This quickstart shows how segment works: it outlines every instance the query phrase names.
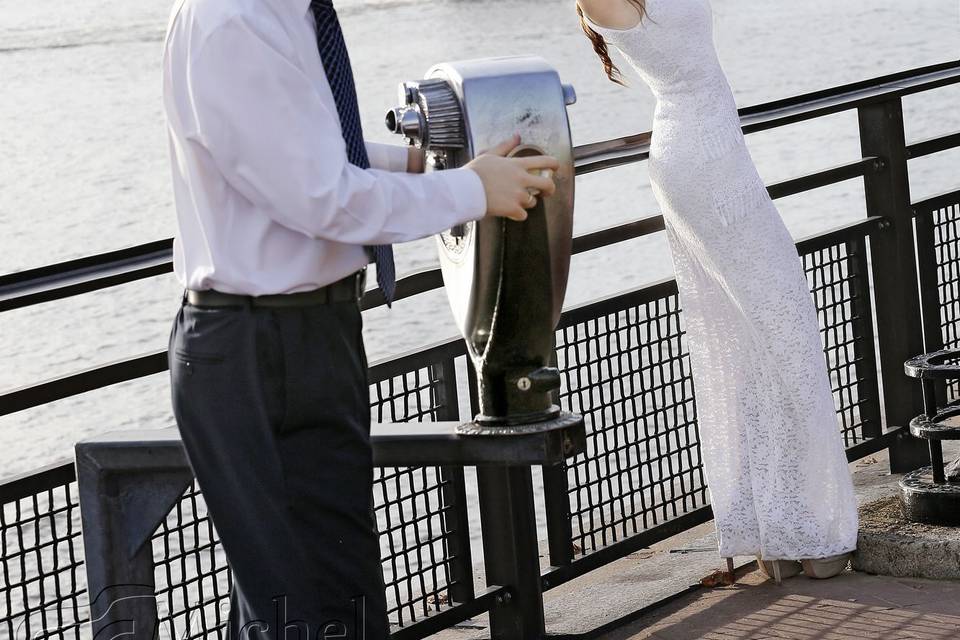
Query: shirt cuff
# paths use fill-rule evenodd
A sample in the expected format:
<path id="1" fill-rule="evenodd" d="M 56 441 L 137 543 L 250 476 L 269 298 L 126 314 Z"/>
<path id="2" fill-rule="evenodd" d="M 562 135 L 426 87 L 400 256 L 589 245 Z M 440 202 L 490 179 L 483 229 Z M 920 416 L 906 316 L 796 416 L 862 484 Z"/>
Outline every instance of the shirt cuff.
<path id="1" fill-rule="evenodd" d="M 409 152 L 407 146 L 395 145 L 370 142 L 365 142 L 367 153 L 371 168 L 398 173 L 407 171 Z"/>
<path id="2" fill-rule="evenodd" d="M 438 172 L 449 180 L 449 185 L 455 196 L 458 207 L 454 214 L 456 219 L 450 226 L 478 220 L 484 217 L 486 213 L 487 205 L 484 186 L 478 174 L 471 169 L 465 168 L 460 168 Z"/>

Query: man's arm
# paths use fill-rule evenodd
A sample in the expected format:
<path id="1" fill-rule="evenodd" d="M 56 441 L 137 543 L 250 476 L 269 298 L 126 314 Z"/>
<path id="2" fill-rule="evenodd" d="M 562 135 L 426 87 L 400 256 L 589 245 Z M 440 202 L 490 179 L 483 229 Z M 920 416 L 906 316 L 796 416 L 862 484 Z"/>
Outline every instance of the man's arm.
<path id="1" fill-rule="evenodd" d="M 276 222 L 306 235 L 354 244 L 385 244 L 413 240 L 483 216 L 487 207 L 484 187 L 477 173 L 467 168 L 420 175 L 361 169 L 348 162 L 335 113 L 331 113 L 300 68 L 283 54 L 280 47 L 237 15 L 208 35 L 187 62 L 186 76 L 176 79 L 175 97 L 180 116 L 187 125 L 189 142 L 202 146 L 229 184 Z"/>
<path id="2" fill-rule="evenodd" d="M 419 166 L 419 171 L 414 159 L 415 155 L 422 156 L 422 151 L 414 147 L 386 144 L 366 141 L 365 144 L 371 168 L 392 172 L 399 172 L 422 173 L 422 162 Z"/>

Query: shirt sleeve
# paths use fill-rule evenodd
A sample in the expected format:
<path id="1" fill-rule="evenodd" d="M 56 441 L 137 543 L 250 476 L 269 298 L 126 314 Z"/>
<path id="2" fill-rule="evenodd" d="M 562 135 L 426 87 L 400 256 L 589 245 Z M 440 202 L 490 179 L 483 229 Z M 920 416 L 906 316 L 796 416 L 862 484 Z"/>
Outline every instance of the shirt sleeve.
<path id="1" fill-rule="evenodd" d="M 378 143 L 367 141 L 365 144 L 369 160 L 372 168 L 392 172 L 406 172 L 409 160 L 409 147 L 405 146 Z"/>
<path id="2" fill-rule="evenodd" d="M 241 16 L 235 16 L 213 30 L 187 62 L 185 88 L 187 106 L 181 116 L 189 124 L 187 138 L 205 149 L 230 186 L 279 224 L 306 235 L 349 244 L 388 244 L 414 240 L 484 216 L 486 205 L 483 187 L 478 175 L 466 168 L 416 175 L 373 169 L 363 170 L 349 163 L 336 113 L 326 105 L 303 70 L 282 52 L 287 43 L 270 42 L 271 37 L 260 33 Z"/>

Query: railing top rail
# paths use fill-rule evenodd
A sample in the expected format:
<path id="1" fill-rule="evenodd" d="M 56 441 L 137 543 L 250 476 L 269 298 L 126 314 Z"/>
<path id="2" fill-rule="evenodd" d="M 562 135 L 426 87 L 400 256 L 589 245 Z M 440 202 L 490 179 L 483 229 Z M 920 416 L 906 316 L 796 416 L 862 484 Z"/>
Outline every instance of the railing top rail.
<path id="1" fill-rule="evenodd" d="M 0 417 L 126 381 L 160 373 L 167 370 L 167 351 L 157 351 L 127 358 L 12 389 L 0 390 Z M 467 350 L 462 338 L 454 337 L 371 363 L 370 382 L 375 383 L 465 355 Z M 562 329 L 588 318 L 600 308 L 607 312 L 625 309 L 676 292 L 676 284 L 672 276 L 664 279 L 564 309 L 558 329 Z M 827 247 L 838 242 L 867 237 L 882 227 L 885 217 L 872 216 L 800 239 L 796 244 L 798 251 L 804 253 Z M 635 234 L 649 225 L 662 224 L 662 218 L 656 216 L 625 225 L 625 235 Z M 404 279 L 441 280 L 439 269 L 426 269 Z"/>
<path id="2" fill-rule="evenodd" d="M 875 102 L 960 83 L 960 60 L 958 60 L 887 75 L 867 80 L 738 109 L 744 133 L 753 133 L 852 109 Z M 576 167 L 578 175 L 642 160 L 648 158 L 651 133 L 645 132 L 624 137 L 580 146 L 575 150 Z"/>
<path id="3" fill-rule="evenodd" d="M 64 298 L 169 272 L 172 268 L 172 239 L 163 239 L 141 245 L 0 276 L 0 312 Z M 759 131 L 850 109 L 873 102 L 953 84 L 960 83 L 960 60 L 910 70 L 740 109 L 741 120 L 745 132 Z M 574 149 L 578 175 L 646 159 L 652 134 L 646 132 L 616 139 L 581 145 Z M 441 286 L 438 270 L 432 269 L 408 275 L 398 283 L 398 297 L 403 298 Z M 575 239 L 575 245 L 585 251 L 617 242 L 610 228 Z M 920 143 L 918 154 L 959 145 L 956 133 Z M 643 234 L 659 230 L 656 218 L 620 226 L 624 231 Z M 383 305 L 382 293 L 372 289 L 363 300 L 364 309 Z M 833 181 L 845 180 L 843 170 L 820 172 Z"/>
<path id="4" fill-rule="evenodd" d="M 0 479 L 0 504 L 4 505 L 23 499 L 30 498 L 36 495 L 64 485 L 68 485 L 76 479 L 73 459 L 60 459 L 50 464 L 8 477 Z"/>

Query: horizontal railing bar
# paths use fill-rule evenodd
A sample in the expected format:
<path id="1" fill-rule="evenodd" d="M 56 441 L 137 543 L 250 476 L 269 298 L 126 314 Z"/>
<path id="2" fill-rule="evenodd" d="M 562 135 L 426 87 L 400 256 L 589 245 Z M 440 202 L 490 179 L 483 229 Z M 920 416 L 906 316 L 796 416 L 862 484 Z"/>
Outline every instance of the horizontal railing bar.
<path id="1" fill-rule="evenodd" d="M 645 548 L 704 523 L 708 522 L 713 518 L 712 507 L 708 505 L 699 508 L 594 551 L 582 557 L 575 559 L 571 564 L 560 567 L 550 567 L 541 575 L 544 591 L 548 590 L 623 558 L 641 549 Z"/>
<path id="2" fill-rule="evenodd" d="M 0 395 L 0 416 L 3 416 L 123 382 L 156 374 L 168 370 L 167 351 L 161 351 L 121 360 L 11 390 Z M 370 368 L 370 380 L 372 384 L 418 369 L 466 354 L 466 347 L 461 337 L 448 340 L 426 348 L 419 349 L 372 364 Z"/>
<path id="3" fill-rule="evenodd" d="M 960 61 L 952 61 L 837 87 L 768 103 L 740 109 L 741 123 L 745 133 L 757 132 L 838 113 L 863 106 L 953 84 L 960 83 Z"/>
<path id="4" fill-rule="evenodd" d="M 883 169 L 883 162 L 877 157 L 866 157 L 861 159 L 853 161 L 827 169 L 815 172 L 769 185 L 767 189 L 772 199 L 777 199 L 797 194 L 863 176 L 878 173 Z"/>
<path id="5" fill-rule="evenodd" d="M 656 300 L 677 294 L 677 286 L 675 278 L 669 277 L 652 283 L 575 306 L 563 312 L 557 330 L 562 330 L 572 326 Z"/>
<path id="6" fill-rule="evenodd" d="M 370 368 L 369 381 L 373 384 L 417 370 L 465 355 L 467 351 L 466 344 L 462 338 L 458 337 L 439 342 L 425 348 L 421 347 L 372 364 Z"/>
<path id="7" fill-rule="evenodd" d="M 960 130 L 953 133 L 929 138 L 909 144 L 906 148 L 908 159 L 913 159 L 940 152 L 952 149 L 960 146 Z"/>
<path id="8" fill-rule="evenodd" d="M 739 109 L 741 125 L 745 135 L 852 109 L 870 103 L 953 84 L 960 83 L 960 61 L 954 61 L 881 77 Z M 651 131 L 615 139 L 578 146 L 575 150 L 575 162 L 578 175 L 630 163 L 649 158 Z"/>
<path id="9" fill-rule="evenodd" d="M 915 215 L 926 213 L 960 203 L 960 189 L 955 189 L 938 194 L 913 203 L 912 208 Z"/>
<path id="10" fill-rule="evenodd" d="M 440 632 L 464 621 L 490 611 L 496 604 L 497 598 L 509 592 L 506 587 L 494 585 L 489 587 L 473 599 L 436 613 L 432 613 L 428 616 L 410 625 L 399 629 L 390 635 L 390 640 L 420 640 Z"/>
<path id="11" fill-rule="evenodd" d="M 664 230 L 664 221 L 661 214 L 656 215 L 584 234 L 573 238 L 572 253 L 577 254 L 609 246 L 621 242 L 652 234 Z"/>
<path id="12" fill-rule="evenodd" d="M 119 383 L 163 372 L 168 368 L 167 351 L 161 351 L 125 359 L 47 380 L 43 382 L 14 389 L 0 396 L 0 416 L 6 415 Z"/>
<path id="13" fill-rule="evenodd" d="M 650 132 L 643 133 L 605 141 L 596 142 L 578 146 L 574 148 L 575 170 L 578 176 L 622 165 L 634 163 L 648 158 L 651 136 Z"/>
<path id="14" fill-rule="evenodd" d="M 867 439 L 855 445 L 846 448 L 847 460 L 851 463 L 889 448 L 894 444 L 898 438 L 909 435 L 909 431 L 907 427 L 895 427 L 886 430 L 879 436 Z"/>
<path id="15" fill-rule="evenodd" d="M 805 237 L 796 242 L 798 254 L 802 255 L 833 246 L 851 240 L 866 237 L 875 232 L 883 229 L 888 219 L 882 216 L 872 216 L 836 227 L 826 232 Z"/>
<path id="16" fill-rule="evenodd" d="M 35 280 L 46 277 L 59 276 L 69 273 L 79 273 L 88 268 L 107 266 L 127 260 L 146 259 L 153 259 L 154 254 L 166 252 L 168 260 L 171 256 L 173 239 L 168 238 L 134 246 L 61 262 L 53 264 L 11 273 L 0 275 L 0 294 L 6 293 L 9 287 L 29 285 Z"/>
<path id="17" fill-rule="evenodd" d="M 767 189 L 772 199 L 777 199 L 871 174 L 877 173 L 883 169 L 882 161 L 878 158 L 871 156 L 833 167 L 769 185 Z M 664 221 L 661 213 L 648 217 L 581 235 L 573 239 L 573 253 L 575 254 L 597 249 L 658 232 L 664 230 Z"/>
<path id="18" fill-rule="evenodd" d="M 407 298 L 444 287 L 440 268 L 426 268 L 407 275 L 398 279 L 396 283 L 395 301 Z M 361 309 L 365 310 L 386 305 L 386 300 L 379 287 L 366 291 L 361 301 Z"/>
<path id="19" fill-rule="evenodd" d="M 122 382 L 163 372 L 167 369 L 167 355 L 165 350 L 118 361 L 12 390 L 0 395 L 0 417 L 9 414 Z M 598 314 L 606 315 L 678 293 L 675 278 L 670 277 L 630 290 L 572 307 L 564 311 L 558 329 L 562 329 L 594 318 Z M 466 354 L 466 347 L 462 339 L 454 338 L 373 364 L 371 368 L 371 382 L 375 383 L 389 378 Z M 881 228 L 885 218 L 873 216 L 797 241 L 798 252 L 802 254 L 835 245 L 842 241 L 865 236 Z M 428 269 L 400 280 L 412 280 L 409 290 L 428 285 L 434 272 L 439 278 L 439 269 Z M 596 233 L 610 233 L 620 228 L 648 222 L 661 218 L 657 216 Z"/>
<path id="20" fill-rule="evenodd" d="M 33 496 L 71 483 L 77 480 L 73 460 L 63 459 L 33 470 L 0 480 L 0 506 Z"/>
<path id="21" fill-rule="evenodd" d="M 151 253 L 145 249 L 168 245 L 169 239 L 118 251 L 6 276 L 11 282 L 5 287 L 0 286 L 0 312 L 67 297 L 109 287 L 172 271 L 169 249 L 155 250 Z M 773 199 L 828 185 L 879 170 L 878 158 L 868 157 L 835 167 L 771 185 L 767 188 Z M 573 253 L 577 254 L 662 231 L 665 226 L 660 214 L 584 234 L 573 239 Z M 398 279 L 395 300 L 401 300 L 443 287 L 442 271 L 436 267 L 422 269 Z M 379 288 L 367 290 L 361 302 L 362 311 L 385 305 L 385 298 Z M 65 269 L 58 274 L 55 269 Z"/>
<path id="22" fill-rule="evenodd" d="M 172 268 L 172 238 L 134 247 L 0 276 L 0 312 L 73 296 L 170 272 Z M 741 123 L 747 133 L 850 108 L 895 95 L 903 95 L 960 82 L 960 60 L 913 70 L 741 109 Z M 651 134 L 646 132 L 616 139 L 578 146 L 574 151 L 578 175 L 648 158 Z M 398 300 L 440 287 L 441 279 L 438 269 L 429 269 L 410 275 L 398 282 Z M 916 156 L 958 146 L 959 132 L 910 145 Z M 823 185 L 831 177 L 839 181 L 849 165 L 805 177 L 812 184 Z M 375 289 L 368 292 L 362 303 L 364 310 L 385 304 L 382 293 Z M 780 197 L 779 189 L 784 189 L 783 193 L 798 193 L 803 182 L 773 185 L 775 197 Z M 654 218 L 633 228 L 634 238 L 652 231 L 657 223 Z"/>
<path id="23" fill-rule="evenodd" d="M 137 246 L 20 272 L 0 276 L 0 312 L 21 308 L 115 286 L 172 272 L 172 252 L 170 240 L 162 240 Z"/>

